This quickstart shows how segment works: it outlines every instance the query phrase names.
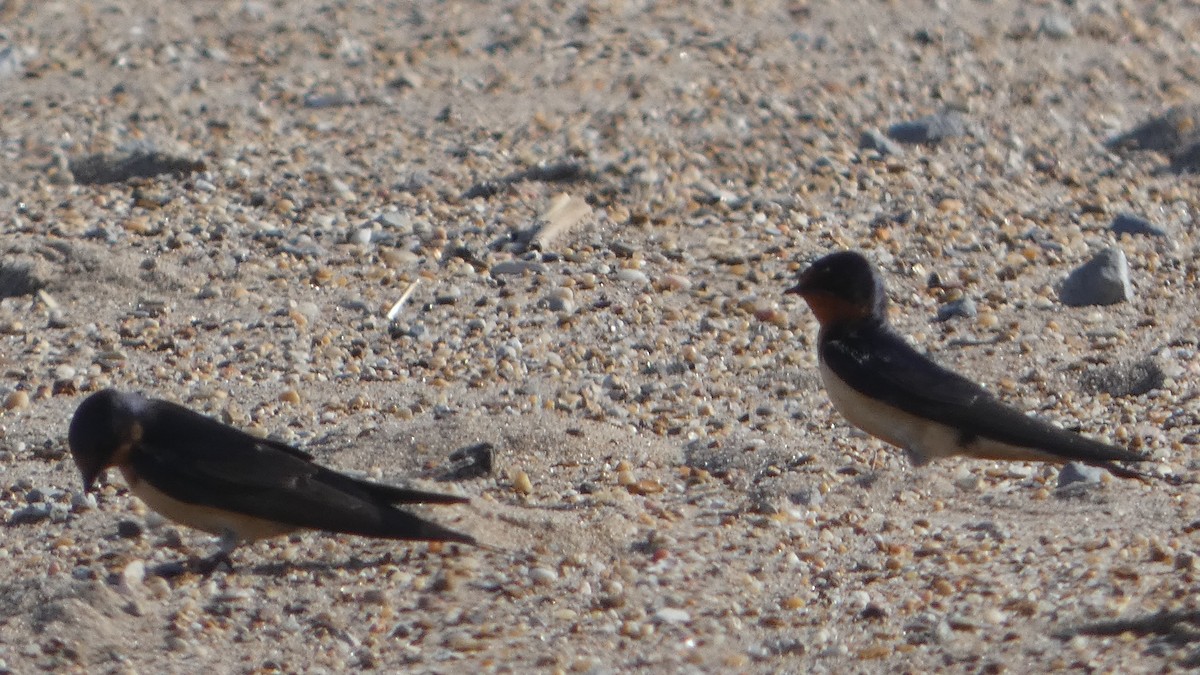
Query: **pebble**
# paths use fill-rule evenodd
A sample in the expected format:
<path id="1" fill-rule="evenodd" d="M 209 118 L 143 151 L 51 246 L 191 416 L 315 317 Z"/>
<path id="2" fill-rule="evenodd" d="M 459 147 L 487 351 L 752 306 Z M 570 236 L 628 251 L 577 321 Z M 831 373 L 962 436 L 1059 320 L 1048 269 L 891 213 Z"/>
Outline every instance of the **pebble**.
<path id="1" fill-rule="evenodd" d="M 548 208 L 538 219 L 538 225 L 529 236 L 528 246 L 538 250 L 547 251 L 569 231 L 590 217 L 592 213 L 592 207 L 582 198 L 560 193 L 553 198 Z"/>
<path id="2" fill-rule="evenodd" d="M 1057 486 L 1059 488 L 1063 488 L 1073 484 L 1081 483 L 1094 484 L 1101 482 L 1107 470 L 1078 462 L 1072 462 L 1064 465 L 1059 472 Z"/>
<path id="3" fill-rule="evenodd" d="M 512 275 L 522 275 L 526 273 L 542 274 L 546 272 L 546 266 L 542 262 L 527 260 L 511 260 L 498 263 L 494 265 L 490 268 L 489 273 L 494 277 L 498 277 Z"/>
<path id="4" fill-rule="evenodd" d="M 968 318 L 972 318 L 976 317 L 978 313 L 976 305 L 971 296 L 964 296 L 939 307 L 937 314 L 937 321 L 946 321 L 956 317 Z"/>
<path id="5" fill-rule="evenodd" d="M 547 585 L 552 583 L 557 580 L 559 575 L 555 570 L 545 567 L 535 567 L 530 570 L 529 575 L 532 582 L 539 585 Z"/>
<path id="6" fill-rule="evenodd" d="M 140 560 L 133 560 L 125 565 L 121 572 L 121 586 L 122 590 L 129 592 L 141 587 L 146 577 L 146 570 L 144 562 Z"/>
<path id="7" fill-rule="evenodd" d="M 406 326 L 394 324 L 389 328 L 389 333 L 394 336 L 407 336 L 419 341 L 424 342 L 432 341 L 434 335 L 425 324 L 417 322 Z"/>
<path id="8" fill-rule="evenodd" d="M 1123 249 L 1112 247 L 1103 250 L 1086 263 L 1074 270 L 1064 281 L 1059 295 L 1062 302 L 1069 306 L 1110 305 L 1129 301 L 1133 299 L 1133 291 L 1126 257 Z"/>
<path id="9" fill-rule="evenodd" d="M 91 510 L 96 508 L 97 502 L 95 495 L 90 493 L 74 493 L 71 498 L 71 507 L 74 512 L 81 512 Z"/>
<path id="10" fill-rule="evenodd" d="M 448 285 L 439 291 L 435 297 L 435 304 L 440 305 L 452 305 L 458 302 L 463 296 L 463 291 L 456 285 Z"/>
<path id="11" fill-rule="evenodd" d="M 51 518 L 51 507 L 46 504 L 33 504 L 17 510 L 13 512 L 9 519 L 8 524 L 12 526 L 35 524 L 47 519 Z"/>
<path id="12" fill-rule="evenodd" d="M 30 397 L 27 391 L 22 390 L 18 390 L 9 394 L 5 399 L 4 406 L 5 410 L 21 410 L 29 408 L 30 404 Z"/>
<path id="13" fill-rule="evenodd" d="M 396 235 L 403 235 L 412 233 L 413 229 L 412 221 L 411 217 L 403 213 L 396 211 L 388 211 L 381 214 L 375 218 L 375 221 L 388 228 L 394 230 Z"/>
<path id="14" fill-rule="evenodd" d="M 0 78 L 7 78 L 12 77 L 22 72 L 22 60 L 19 48 L 13 44 L 9 44 L 0 49 Z"/>
<path id="15" fill-rule="evenodd" d="M 1056 40 L 1061 40 L 1075 36 L 1075 30 L 1070 19 L 1064 14 L 1057 12 L 1051 12 L 1043 16 L 1039 24 L 1039 33 Z"/>
<path id="16" fill-rule="evenodd" d="M 965 469 L 954 478 L 954 484 L 956 488 L 965 492 L 977 492 L 983 488 L 983 481 L 981 477 L 975 473 Z"/>
<path id="17" fill-rule="evenodd" d="M 522 495 L 528 495 L 532 493 L 533 488 L 532 483 L 527 473 L 521 470 L 517 470 L 513 475 L 512 480 L 512 486 L 514 491 Z"/>
<path id="18" fill-rule="evenodd" d="M 641 285 L 648 285 L 650 281 L 648 276 L 640 270 L 628 268 L 622 268 L 617 271 L 616 278 L 623 282 Z"/>
<path id="19" fill-rule="evenodd" d="M 137 521 L 129 519 L 123 519 L 117 522 L 117 530 L 118 536 L 128 539 L 137 538 L 142 536 L 144 532 L 144 528 L 142 524 Z"/>
<path id="20" fill-rule="evenodd" d="M 70 517 L 71 512 L 68 506 L 63 504 L 55 503 L 50 505 L 50 521 L 56 523 L 61 523 L 67 521 Z"/>
<path id="21" fill-rule="evenodd" d="M 949 110 L 941 113 L 927 116 L 914 121 L 895 123 L 888 128 L 887 135 L 892 139 L 901 143 L 914 144 L 935 144 L 947 139 L 959 137 L 968 133 L 966 118 L 962 113 L 953 110 Z"/>
<path id="22" fill-rule="evenodd" d="M 448 456 L 449 462 L 437 473 L 437 480 L 454 481 L 468 480 L 489 475 L 493 472 L 496 459 L 495 447 L 489 443 L 477 443 L 456 450 Z"/>
<path id="23" fill-rule="evenodd" d="M 555 312 L 571 313 L 575 311 L 576 307 L 574 299 L 574 294 L 569 288 L 563 288 L 557 290 L 546 296 L 545 301 L 548 309 Z"/>
<path id="24" fill-rule="evenodd" d="M 1120 214 L 1115 217 L 1110 226 L 1110 230 L 1115 234 L 1119 235 L 1124 234 L 1163 237 L 1167 235 L 1166 230 L 1151 223 L 1146 219 L 1130 214 Z"/>
<path id="25" fill-rule="evenodd" d="M 659 278 L 658 286 L 662 289 L 673 291 L 687 291 L 692 287 L 692 283 L 686 276 L 678 274 L 666 274 Z"/>
<path id="26" fill-rule="evenodd" d="M 685 624 L 691 621 L 691 615 L 685 610 L 676 608 L 664 607 L 656 611 L 653 617 L 656 623 L 665 624 Z"/>

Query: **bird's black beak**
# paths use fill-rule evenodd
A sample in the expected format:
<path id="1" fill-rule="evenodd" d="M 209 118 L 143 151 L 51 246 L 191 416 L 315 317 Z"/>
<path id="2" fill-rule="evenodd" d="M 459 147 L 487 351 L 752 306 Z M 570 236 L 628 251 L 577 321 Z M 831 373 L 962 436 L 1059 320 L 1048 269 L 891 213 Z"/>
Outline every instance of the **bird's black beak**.
<path id="1" fill-rule="evenodd" d="M 803 295 L 808 289 L 812 268 L 810 267 L 801 272 L 797 278 L 796 284 L 784 291 L 784 294 L 793 295 Z"/>
<path id="2" fill-rule="evenodd" d="M 84 492 L 87 493 L 94 491 L 96 483 L 101 473 L 103 473 L 103 469 L 98 470 L 90 470 L 84 473 L 83 480 Z"/>
<path id="3" fill-rule="evenodd" d="M 84 492 L 88 493 L 94 490 L 99 479 L 106 469 L 103 463 L 98 461 L 93 455 L 86 452 L 73 452 L 73 458 L 82 478 Z"/>

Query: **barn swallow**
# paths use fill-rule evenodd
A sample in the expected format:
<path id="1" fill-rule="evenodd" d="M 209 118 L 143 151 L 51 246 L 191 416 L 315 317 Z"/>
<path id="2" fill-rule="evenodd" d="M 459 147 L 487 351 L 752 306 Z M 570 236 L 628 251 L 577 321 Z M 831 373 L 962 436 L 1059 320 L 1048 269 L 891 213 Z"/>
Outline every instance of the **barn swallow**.
<path id="1" fill-rule="evenodd" d="M 259 438 L 173 403 L 109 389 L 92 394 L 79 405 L 70 424 L 68 442 L 86 492 L 91 490 L 101 473 L 113 466 L 120 470 L 132 493 L 158 513 L 181 524 L 220 536 L 220 551 L 200 563 L 206 573 L 223 563 L 231 567 L 229 555 L 238 545 L 299 530 L 310 529 L 390 539 L 476 543 L 474 538 L 418 518 L 392 505 L 412 503 L 455 504 L 469 501 L 463 497 L 407 489 L 355 479 L 315 464 L 311 455 L 284 443 Z"/>
<path id="2" fill-rule="evenodd" d="M 887 298 L 882 279 L 866 257 L 852 250 L 827 255 L 812 263 L 786 293 L 802 295 L 820 324 L 817 346 L 820 374 L 832 404 L 851 424 L 905 451 L 916 466 L 944 457 L 962 455 L 994 460 L 1066 462 L 1076 461 L 1105 468 L 1118 477 L 1145 478 L 1142 474 L 1111 463 L 1147 461 L 1145 456 L 1088 438 L 1027 415 L 998 401 L 981 386 L 939 365 L 918 352 L 888 326 L 886 319 Z"/>

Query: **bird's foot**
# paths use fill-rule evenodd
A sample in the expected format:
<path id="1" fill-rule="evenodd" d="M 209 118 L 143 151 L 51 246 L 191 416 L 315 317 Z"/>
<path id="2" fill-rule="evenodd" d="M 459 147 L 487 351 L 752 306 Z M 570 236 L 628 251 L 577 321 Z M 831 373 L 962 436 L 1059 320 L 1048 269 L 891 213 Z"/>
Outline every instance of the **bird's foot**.
<path id="1" fill-rule="evenodd" d="M 855 484 L 865 489 L 871 489 L 882 482 L 886 483 L 889 477 L 884 471 L 876 470 L 869 470 L 857 475 L 854 480 Z"/>
<path id="2" fill-rule="evenodd" d="M 167 579 L 172 579 L 187 574 L 198 574 L 204 576 L 209 576 L 223 565 L 232 573 L 233 567 L 231 558 L 228 552 L 221 551 L 213 555 L 203 558 L 192 556 L 185 560 L 168 562 L 157 565 L 150 570 L 150 574 Z"/>
<path id="3" fill-rule="evenodd" d="M 229 552 L 222 550 L 208 557 L 194 561 L 191 566 L 195 572 L 203 576 L 208 576 L 224 565 L 227 571 L 233 572 L 233 565 Z"/>

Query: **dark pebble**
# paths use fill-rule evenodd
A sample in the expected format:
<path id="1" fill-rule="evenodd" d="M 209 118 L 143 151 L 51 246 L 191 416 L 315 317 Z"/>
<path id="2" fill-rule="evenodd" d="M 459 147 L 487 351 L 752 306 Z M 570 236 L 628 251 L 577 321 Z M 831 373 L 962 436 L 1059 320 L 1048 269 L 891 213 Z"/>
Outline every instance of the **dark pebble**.
<path id="1" fill-rule="evenodd" d="M 125 519 L 118 522 L 117 527 L 117 532 L 120 537 L 130 539 L 141 537 L 144 532 L 144 528 L 142 524 L 136 521 L 128 519 Z"/>

